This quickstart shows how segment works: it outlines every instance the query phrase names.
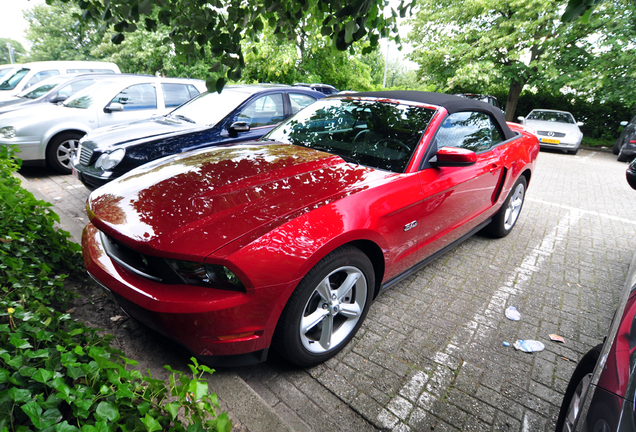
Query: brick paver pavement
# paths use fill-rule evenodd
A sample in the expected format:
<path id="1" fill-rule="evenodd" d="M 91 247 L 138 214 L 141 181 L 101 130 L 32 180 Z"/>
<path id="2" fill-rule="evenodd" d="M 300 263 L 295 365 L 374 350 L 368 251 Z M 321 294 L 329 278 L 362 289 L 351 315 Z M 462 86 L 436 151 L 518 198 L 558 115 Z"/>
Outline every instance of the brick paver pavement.
<path id="1" fill-rule="evenodd" d="M 507 238 L 494 240 L 477 235 L 384 293 L 375 301 L 359 334 L 343 352 L 323 365 L 306 370 L 295 369 L 274 355 L 268 363 L 234 370 L 297 431 L 361 430 L 422 431 L 553 431 L 563 393 L 577 360 L 593 346 L 601 342 L 608 329 L 636 242 L 636 194 L 625 181 L 626 164 L 617 162 L 612 154 L 581 150 L 577 156 L 541 152 L 518 224 Z M 23 170 L 23 174 L 49 197 L 58 198 L 63 212 L 82 223 L 87 192 L 72 177 L 51 175 L 37 179 L 35 170 Z M 537 339 L 545 344 L 545 351 L 527 354 L 501 344 L 519 339 Z M 513 305 L 522 313 L 518 323 L 504 318 L 504 308 Z M 565 344 L 549 341 L 551 332 L 565 337 Z"/>

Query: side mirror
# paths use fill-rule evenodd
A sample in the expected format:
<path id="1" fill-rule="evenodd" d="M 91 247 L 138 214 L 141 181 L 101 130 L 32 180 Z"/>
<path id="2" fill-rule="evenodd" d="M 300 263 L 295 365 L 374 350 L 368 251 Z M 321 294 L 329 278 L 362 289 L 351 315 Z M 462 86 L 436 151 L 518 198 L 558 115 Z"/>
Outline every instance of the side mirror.
<path id="1" fill-rule="evenodd" d="M 576 122 L 576 125 L 580 127 L 585 125 L 583 124 L 585 123 L 578 121 L 580 122 Z"/>
<path id="2" fill-rule="evenodd" d="M 432 165 L 438 167 L 456 167 L 469 166 L 475 164 L 477 159 L 475 151 L 457 147 L 442 147 L 437 152 L 435 156 L 429 160 Z"/>
<path id="3" fill-rule="evenodd" d="M 620 124 L 622 126 L 626 126 L 628 123 L 628 121 L 621 121 Z"/>
<path id="4" fill-rule="evenodd" d="M 525 121 L 525 117 L 521 116 L 520 116 L 516 119 L 519 121 L 523 122 Z"/>
<path id="5" fill-rule="evenodd" d="M 124 111 L 124 106 L 120 103 L 115 103 L 113 102 L 104 108 L 104 113 L 119 112 Z"/>
<path id="6" fill-rule="evenodd" d="M 250 126 L 248 122 L 240 121 L 236 121 L 238 122 L 234 122 L 229 128 L 229 131 L 232 132 L 236 133 L 241 132 L 246 132 L 250 130 Z"/>
<path id="7" fill-rule="evenodd" d="M 69 96 L 61 95 L 56 95 L 49 100 L 50 103 L 56 104 L 64 101 L 69 98 L 67 97 Z"/>

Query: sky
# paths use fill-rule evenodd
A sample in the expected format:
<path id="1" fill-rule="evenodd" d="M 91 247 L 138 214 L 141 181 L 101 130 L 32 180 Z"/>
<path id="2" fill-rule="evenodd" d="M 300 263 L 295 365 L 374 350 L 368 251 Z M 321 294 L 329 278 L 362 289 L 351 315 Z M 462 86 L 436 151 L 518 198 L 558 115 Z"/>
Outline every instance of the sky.
<path id="1" fill-rule="evenodd" d="M 29 44 L 25 38 L 24 32 L 27 27 L 27 22 L 23 16 L 23 11 L 31 8 L 39 4 L 43 4 L 45 0 L 0 0 L 1 5 L 0 22 L 0 38 L 10 38 L 19 41 L 25 48 L 29 48 Z M 7 47 L 0 47 L 0 49 L 4 49 Z"/>

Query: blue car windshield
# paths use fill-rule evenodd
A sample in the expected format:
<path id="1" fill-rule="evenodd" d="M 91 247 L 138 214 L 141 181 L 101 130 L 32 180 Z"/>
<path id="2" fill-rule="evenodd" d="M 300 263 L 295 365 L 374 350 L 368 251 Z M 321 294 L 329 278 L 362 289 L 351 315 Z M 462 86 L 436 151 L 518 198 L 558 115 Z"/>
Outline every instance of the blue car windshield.
<path id="1" fill-rule="evenodd" d="M 225 88 L 220 94 L 216 92 L 205 93 L 196 97 L 190 101 L 171 112 L 167 117 L 174 117 L 199 124 L 204 125 L 214 125 L 220 121 L 252 95 L 251 92 L 242 91 L 238 89 Z"/>
<path id="2" fill-rule="evenodd" d="M 341 157 L 346 161 L 393 172 L 404 172 L 426 129 L 436 110 L 413 105 L 360 99 L 323 99 L 312 104 L 298 113 L 269 133 L 263 139 L 303 146 L 335 154 Z"/>

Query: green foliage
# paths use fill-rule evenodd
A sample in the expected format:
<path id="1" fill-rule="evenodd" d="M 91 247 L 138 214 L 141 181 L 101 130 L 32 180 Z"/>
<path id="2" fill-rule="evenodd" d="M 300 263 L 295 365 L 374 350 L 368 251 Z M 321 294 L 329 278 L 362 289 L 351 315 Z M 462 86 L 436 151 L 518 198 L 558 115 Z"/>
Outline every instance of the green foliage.
<path id="1" fill-rule="evenodd" d="M 0 430 L 11 431 L 25 430 L 100 431 L 187 431 L 194 430 L 229 431 L 231 426 L 226 413 L 216 414 L 219 407 L 215 394 L 210 395 L 204 375 L 213 372 L 210 368 L 199 364 L 192 358 L 191 376 L 170 369 L 171 375 L 168 383 L 128 367 L 137 363 L 122 357 L 120 352 L 109 346 L 111 337 L 99 337 L 95 331 L 71 320 L 68 314 L 63 314 L 36 303 L 26 308 L 17 303 L 4 300 L 0 302 Z"/>
<path id="2" fill-rule="evenodd" d="M 12 158 L 8 147 L 0 146 L 0 227 L 0 289 L 5 298 L 46 301 L 44 299 L 55 298 L 62 301 L 69 299 L 69 294 L 62 288 L 63 274 L 78 274 L 83 271 L 79 246 L 68 242 L 69 234 L 54 227 L 54 223 L 59 221 L 58 215 L 50 211 L 51 204 L 35 199 L 31 193 L 21 188 L 18 179 L 10 174 L 18 168 Z"/>
<path id="3" fill-rule="evenodd" d="M 14 50 L 14 57 L 15 63 L 22 63 L 26 52 L 24 48 L 21 43 L 13 39 L 7 38 L 0 38 L 0 64 L 9 64 L 11 63 L 7 45 L 8 42 Z"/>
<path id="4" fill-rule="evenodd" d="M 76 275 L 81 271 L 79 246 L 68 241 L 69 234 L 55 229 L 54 224 L 58 219 L 48 203 L 36 200 L 33 195 L 21 188 L 18 178 L 11 174 L 18 168 L 8 147 L 0 146 L 0 274 L 0 424 L 0 432 L 29 431 L 89 432 L 106 431 L 230 431 L 231 425 L 226 412 L 217 414 L 219 408 L 215 393 L 210 395 L 204 375 L 214 372 L 192 359 L 191 375 L 169 369 L 171 373 L 168 383 L 130 368 L 137 363 L 122 356 L 121 352 L 110 347 L 111 336 L 99 336 L 97 331 L 72 320 L 69 314 L 57 311 L 55 307 L 71 297 L 63 285 L 64 273 Z"/>
<path id="5" fill-rule="evenodd" d="M 112 0 L 108 1 L 62 0 L 77 3 L 83 11 L 82 17 L 84 21 L 95 20 L 113 28 L 117 33 L 112 39 L 114 43 L 120 43 L 130 34 L 142 27 L 152 31 L 161 24 L 171 27 L 169 37 L 174 45 L 176 54 L 183 59 L 197 52 L 203 54 L 209 49 L 210 70 L 219 70 L 220 74 L 211 87 L 230 81 L 238 80 L 246 63 L 242 44 L 248 40 L 257 40 L 266 24 L 275 29 L 274 33 L 282 39 L 293 40 L 308 22 L 319 29 L 322 36 L 329 38 L 328 45 L 331 51 L 346 51 L 357 41 L 368 40 L 370 50 L 378 46 L 380 38 L 392 35 L 398 40 L 396 21 L 398 14 L 403 17 L 411 8 L 412 2 L 403 2 L 386 17 L 383 10 L 389 7 L 388 0 L 310 0 L 300 2 L 296 0 L 220 0 L 213 2 L 194 2 L 190 0 Z"/>
<path id="6" fill-rule="evenodd" d="M 635 12 L 622 0 L 605 0 L 587 22 L 563 23 L 560 18 L 563 11 L 560 3 L 547 0 L 512 0 L 504 3 L 494 0 L 459 2 L 448 0 L 422 0 L 417 14 L 411 23 L 413 27 L 408 39 L 416 46 L 412 59 L 420 65 L 419 75 L 421 79 L 435 83 L 440 90 L 452 93 L 462 89 L 477 93 L 497 93 L 502 87 L 506 89 L 510 102 L 505 110 L 509 120 L 515 116 L 517 99 L 525 84 L 557 93 L 565 88 L 598 102 L 612 98 L 612 91 L 607 88 L 617 81 L 623 83 L 629 79 L 633 80 L 632 64 L 636 53 L 633 21 Z M 624 100 L 635 98 L 633 86 L 622 86 L 621 96 Z"/>
<path id="7" fill-rule="evenodd" d="M 634 103 L 630 106 L 620 102 L 611 100 L 600 102 L 595 102 L 580 98 L 573 98 L 571 94 L 544 92 L 523 92 L 519 99 L 518 110 L 519 115 L 525 116 L 533 109 L 553 109 L 571 112 L 577 121 L 581 121 L 585 124 L 580 128 L 585 138 L 600 140 L 605 143 L 614 141 L 620 135 L 620 122 L 631 118 L 635 107 Z"/>

